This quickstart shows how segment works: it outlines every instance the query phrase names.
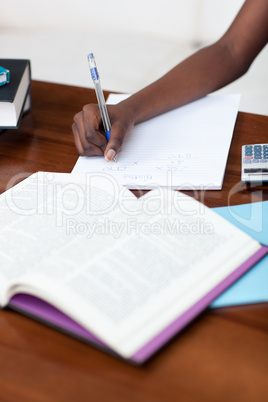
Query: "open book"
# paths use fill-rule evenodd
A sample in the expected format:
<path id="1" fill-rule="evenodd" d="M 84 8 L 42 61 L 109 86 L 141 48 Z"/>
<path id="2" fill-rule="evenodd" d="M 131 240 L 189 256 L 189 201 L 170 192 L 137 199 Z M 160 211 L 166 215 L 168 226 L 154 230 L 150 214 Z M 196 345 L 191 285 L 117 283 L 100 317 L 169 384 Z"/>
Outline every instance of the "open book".
<path id="1" fill-rule="evenodd" d="M 8 190 L 0 196 L 1 245 L 0 254 L 0 299 L 2 307 L 8 306 L 40 319 L 110 352 L 136 363 L 142 363 L 154 353 L 205 308 L 215 298 L 265 254 L 267 249 L 196 200 L 179 192 L 158 188 L 137 199 L 135 195 L 124 187 L 119 186 L 111 176 L 103 174 L 80 175 L 38 172 Z"/>

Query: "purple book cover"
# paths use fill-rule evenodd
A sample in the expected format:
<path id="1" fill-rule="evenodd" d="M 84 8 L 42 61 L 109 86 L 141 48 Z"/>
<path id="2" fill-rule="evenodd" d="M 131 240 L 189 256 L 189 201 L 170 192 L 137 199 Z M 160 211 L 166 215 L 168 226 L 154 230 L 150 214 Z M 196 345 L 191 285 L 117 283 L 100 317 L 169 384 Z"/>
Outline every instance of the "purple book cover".
<path id="1" fill-rule="evenodd" d="M 137 364 L 142 364 L 147 360 L 206 308 L 216 298 L 255 264 L 268 253 L 268 247 L 264 246 L 214 288 L 188 310 L 174 321 L 167 327 L 158 334 L 132 356 L 129 360 Z M 113 351 L 104 343 L 94 335 L 63 313 L 51 305 L 33 296 L 25 294 L 17 294 L 10 299 L 9 307 L 27 314 L 58 328 L 77 337 L 111 353 L 119 355 Z"/>

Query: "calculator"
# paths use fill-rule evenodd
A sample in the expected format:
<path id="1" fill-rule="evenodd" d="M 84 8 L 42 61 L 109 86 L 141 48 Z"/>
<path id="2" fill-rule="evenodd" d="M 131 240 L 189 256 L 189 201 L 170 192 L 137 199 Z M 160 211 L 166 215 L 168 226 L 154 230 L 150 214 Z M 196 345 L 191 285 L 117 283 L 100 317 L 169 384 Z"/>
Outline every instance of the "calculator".
<path id="1" fill-rule="evenodd" d="M 241 182 L 268 182 L 268 144 L 251 144 L 242 146 L 241 159 Z"/>

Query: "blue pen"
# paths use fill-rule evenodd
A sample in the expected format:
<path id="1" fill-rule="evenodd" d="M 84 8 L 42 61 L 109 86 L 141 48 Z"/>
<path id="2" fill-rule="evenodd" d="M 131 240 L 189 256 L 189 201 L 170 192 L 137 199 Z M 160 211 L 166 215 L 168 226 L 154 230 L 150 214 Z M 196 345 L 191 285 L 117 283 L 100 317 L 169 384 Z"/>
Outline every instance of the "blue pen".
<path id="1" fill-rule="evenodd" d="M 96 95 L 101 115 L 104 128 L 107 140 L 108 141 L 109 141 L 111 129 L 111 125 L 106 105 L 103 93 L 101 86 L 98 72 L 95 60 L 93 53 L 89 53 L 88 56 L 88 61 L 92 78 L 95 87 Z"/>

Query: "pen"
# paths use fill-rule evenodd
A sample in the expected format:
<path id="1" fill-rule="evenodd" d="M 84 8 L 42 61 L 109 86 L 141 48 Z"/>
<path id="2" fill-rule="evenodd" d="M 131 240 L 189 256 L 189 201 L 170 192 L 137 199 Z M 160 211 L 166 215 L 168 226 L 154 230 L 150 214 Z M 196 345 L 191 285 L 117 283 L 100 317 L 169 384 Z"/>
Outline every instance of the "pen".
<path id="1" fill-rule="evenodd" d="M 103 93 L 100 82 L 100 80 L 95 60 L 93 53 L 89 53 L 88 56 L 88 61 L 90 69 L 91 75 L 95 88 L 96 95 L 100 111 L 103 124 L 106 136 L 107 142 L 109 141 L 111 129 L 111 125 L 106 105 Z M 116 155 L 112 160 L 116 161 Z"/>

